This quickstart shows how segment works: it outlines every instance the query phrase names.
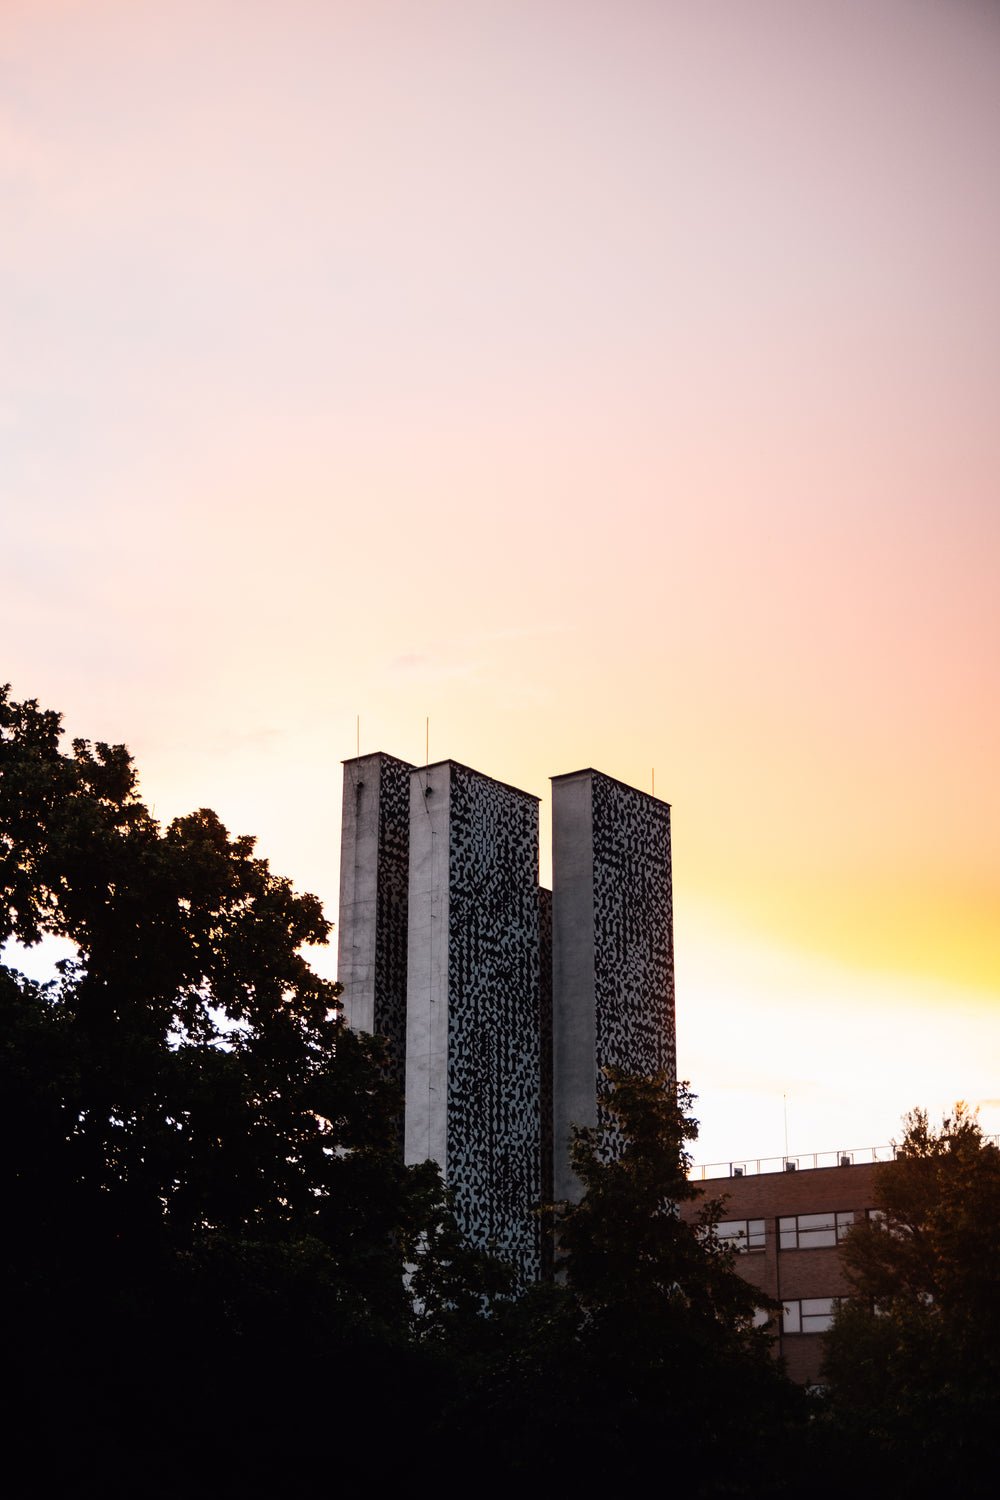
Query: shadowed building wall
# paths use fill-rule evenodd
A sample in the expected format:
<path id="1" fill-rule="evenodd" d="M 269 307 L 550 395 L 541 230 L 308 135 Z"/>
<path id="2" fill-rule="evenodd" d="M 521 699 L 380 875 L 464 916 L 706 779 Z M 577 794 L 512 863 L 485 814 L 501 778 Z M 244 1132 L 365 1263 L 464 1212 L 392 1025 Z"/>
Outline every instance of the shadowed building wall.
<path id="1" fill-rule="evenodd" d="M 338 967 L 347 1021 L 354 1029 L 385 1036 L 389 1042 L 391 1075 L 401 1088 L 405 1087 L 407 918 L 409 859 L 409 764 L 379 751 L 344 763 Z"/>

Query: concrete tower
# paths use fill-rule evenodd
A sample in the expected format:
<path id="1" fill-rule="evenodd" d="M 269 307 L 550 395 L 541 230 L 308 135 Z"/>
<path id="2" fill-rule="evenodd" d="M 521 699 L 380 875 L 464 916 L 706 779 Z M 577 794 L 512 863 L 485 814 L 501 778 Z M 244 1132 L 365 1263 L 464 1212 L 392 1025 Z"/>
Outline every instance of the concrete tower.
<path id="1" fill-rule="evenodd" d="M 436 1160 L 455 1193 L 459 1224 L 475 1245 L 491 1245 L 529 1281 L 539 1275 L 546 1250 L 532 1209 L 541 1201 L 577 1196 L 579 1185 L 568 1169 L 570 1126 L 597 1126 L 601 1070 L 610 1064 L 634 1073 L 676 1072 L 669 805 L 590 769 L 553 778 L 553 893 L 538 888 L 538 799 L 452 761 L 416 768 L 380 752 L 345 762 L 339 950 L 340 972 L 349 1024 L 388 1037 L 393 1071 L 406 1093 L 404 1160 Z"/>
<path id="2" fill-rule="evenodd" d="M 605 1084 L 600 1071 L 609 1065 L 643 1075 L 664 1069 L 676 1077 L 670 821 L 670 805 L 590 769 L 553 778 L 553 863 L 552 932 L 554 1197 L 578 1198 L 581 1186 L 570 1170 L 567 1145 L 572 1125 L 598 1125 L 597 1094 Z"/>
<path id="3" fill-rule="evenodd" d="M 540 928 L 538 878 L 538 799 L 451 761 L 446 761 L 410 772 L 410 846 L 407 975 L 406 1162 L 436 1159 L 455 1194 L 458 1220 L 474 1243 L 492 1246 L 530 1281 L 540 1272 L 539 1228 L 531 1212 L 541 1192 L 540 973 Z"/>

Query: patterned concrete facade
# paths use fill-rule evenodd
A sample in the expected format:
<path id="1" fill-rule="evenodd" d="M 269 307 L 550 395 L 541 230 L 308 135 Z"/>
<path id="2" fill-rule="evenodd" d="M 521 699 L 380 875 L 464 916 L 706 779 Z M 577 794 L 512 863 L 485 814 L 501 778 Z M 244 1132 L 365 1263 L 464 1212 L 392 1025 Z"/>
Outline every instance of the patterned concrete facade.
<path id="1" fill-rule="evenodd" d="M 648 1075 L 661 1070 L 676 1078 L 670 817 L 669 805 L 591 769 L 553 778 L 553 1123 L 555 1144 L 567 1142 L 572 1125 L 599 1125 L 597 1097 L 604 1084 L 601 1070 L 612 1065 L 630 1073 Z M 570 1170 L 567 1151 L 555 1150 L 555 1199 L 577 1197 L 580 1185 Z"/>
<path id="2" fill-rule="evenodd" d="M 669 806 L 592 770 L 553 779 L 553 893 L 538 887 L 538 800 L 449 760 L 417 769 L 381 753 L 345 762 L 340 967 L 348 1019 L 354 1026 L 388 1035 L 395 1067 L 405 1062 L 405 1160 L 436 1159 L 455 1194 L 459 1223 L 476 1244 L 492 1246 L 530 1281 L 546 1269 L 535 1205 L 575 1192 L 568 1168 L 569 1126 L 595 1124 L 602 1067 L 613 1064 L 633 1072 L 675 1071 Z"/>
<path id="3" fill-rule="evenodd" d="M 437 1160 L 454 1191 L 459 1222 L 476 1244 L 489 1244 L 531 1279 L 539 1273 L 539 1231 L 531 1209 L 541 1198 L 540 999 L 537 799 L 450 761 L 411 772 L 411 842 L 407 1006 L 406 1161 Z"/>
<path id="4" fill-rule="evenodd" d="M 386 1037 L 389 1045 L 391 1075 L 401 1088 L 405 1087 L 406 1035 L 406 958 L 408 927 L 410 765 L 381 752 L 344 762 L 338 967 L 347 1021 L 352 1028 Z"/>

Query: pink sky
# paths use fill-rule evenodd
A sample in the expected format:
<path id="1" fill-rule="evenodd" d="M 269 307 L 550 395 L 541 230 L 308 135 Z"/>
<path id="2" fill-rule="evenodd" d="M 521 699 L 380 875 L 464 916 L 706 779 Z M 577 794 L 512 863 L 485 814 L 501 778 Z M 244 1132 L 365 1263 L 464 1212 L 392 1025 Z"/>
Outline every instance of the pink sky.
<path id="1" fill-rule="evenodd" d="M 661 0 L 286 1 L 6 0 L 0 15 L 0 487 L 2 679 L 65 712 L 69 733 L 130 743 L 159 816 L 207 803 L 336 914 L 340 760 L 361 744 L 419 760 L 429 713 L 432 757 L 452 756 L 547 798 L 547 776 L 591 764 L 665 796 L 674 806 L 680 1066 L 700 1095 L 704 1158 L 781 1152 L 786 1094 L 793 1151 L 885 1141 L 907 1108 L 970 1097 L 1000 1130 L 1000 693 L 997 564 L 1000 548 L 1000 13 L 984 0 L 721 0 L 693 6 Z"/>

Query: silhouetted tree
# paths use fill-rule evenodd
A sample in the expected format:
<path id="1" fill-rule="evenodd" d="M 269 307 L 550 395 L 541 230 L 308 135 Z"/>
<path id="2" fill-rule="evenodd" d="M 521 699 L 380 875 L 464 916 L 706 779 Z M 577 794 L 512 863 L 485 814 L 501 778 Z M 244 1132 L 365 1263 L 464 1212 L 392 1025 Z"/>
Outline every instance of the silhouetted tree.
<path id="1" fill-rule="evenodd" d="M 687 1084 L 672 1084 L 665 1073 L 638 1078 L 613 1067 L 605 1070 L 610 1086 L 600 1099 L 602 1110 L 613 1119 L 616 1149 L 609 1150 L 605 1130 L 575 1129 L 571 1149 L 572 1168 L 585 1189 L 579 1202 L 560 1205 L 555 1214 L 561 1272 L 591 1324 L 609 1315 L 620 1328 L 624 1319 L 642 1328 L 662 1318 L 704 1328 L 706 1338 L 722 1338 L 755 1353 L 768 1349 L 768 1336 L 754 1325 L 757 1309 L 771 1304 L 735 1272 L 735 1251 L 715 1236 L 722 1204 L 706 1203 L 693 1223 L 681 1218 L 677 1206 L 703 1197 L 704 1189 L 688 1177 L 691 1161 L 685 1142 L 697 1138 L 698 1124 L 689 1113 L 694 1099 Z"/>
<path id="2" fill-rule="evenodd" d="M 394 1125 L 402 1100 L 385 1075 L 383 1043 L 345 1028 L 334 984 L 315 974 L 300 950 L 326 941 L 329 929 L 318 901 L 272 873 L 249 837 L 232 838 L 214 813 L 205 809 L 160 828 L 139 796 L 133 762 L 125 747 L 75 741 L 70 754 L 60 748 L 60 716 L 0 692 L 0 938 L 29 946 L 52 933 L 77 949 L 48 985 L 0 967 L 0 1119 L 5 1145 L 0 1172 L 5 1213 L 6 1352 L 18 1374 L 19 1430 L 51 1464 L 62 1453 L 61 1483 L 84 1493 L 197 1494 L 201 1474 L 208 1493 L 267 1493 L 327 1461 L 332 1411 L 360 1437 L 395 1398 L 415 1421 L 434 1406 L 440 1366 L 416 1351 L 506 1286 L 502 1273 L 462 1244 L 437 1167 L 402 1165 Z M 138 1477 L 135 1469 L 163 1447 L 166 1425 L 175 1462 Z M 239 1464 L 226 1455 L 227 1431 L 247 1437 Z M 253 1445 L 274 1444 L 273 1463 L 249 1460 Z M 407 1406 L 396 1384 L 413 1376 Z"/>
<path id="3" fill-rule="evenodd" d="M 737 1275 L 734 1252 L 715 1235 L 722 1204 L 706 1204 L 695 1224 L 682 1221 L 677 1207 L 703 1191 L 688 1179 L 686 1142 L 696 1137 L 698 1124 L 687 1114 L 693 1098 L 685 1085 L 674 1086 L 664 1074 L 641 1079 L 610 1068 L 602 1108 L 614 1123 L 614 1131 L 576 1130 L 572 1146 L 573 1165 L 584 1189 L 580 1202 L 556 1206 L 559 1282 L 536 1289 L 490 1326 L 500 1345 L 460 1401 L 450 1427 L 464 1434 L 472 1452 L 489 1444 L 509 1474 L 593 1485 L 647 1482 L 651 1472 L 683 1463 L 687 1495 L 784 1493 L 803 1439 L 803 1398 L 771 1357 L 768 1334 L 754 1323 L 757 1309 L 774 1310 L 768 1299 Z"/>
<path id="4" fill-rule="evenodd" d="M 898 1485 L 960 1484 L 976 1493 L 994 1488 L 995 1425 L 1000 1407 L 1000 1152 L 983 1137 L 976 1116 L 960 1103 L 936 1130 L 924 1110 L 910 1112 L 893 1160 L 875 1168 L 874 1195 L 878 1216 L 854 1224 L 841 1249 L 851 1294 L 826 1339 L 824 1372 L 836 1418 Z"/>

